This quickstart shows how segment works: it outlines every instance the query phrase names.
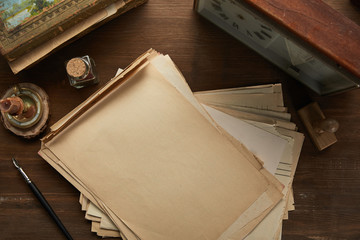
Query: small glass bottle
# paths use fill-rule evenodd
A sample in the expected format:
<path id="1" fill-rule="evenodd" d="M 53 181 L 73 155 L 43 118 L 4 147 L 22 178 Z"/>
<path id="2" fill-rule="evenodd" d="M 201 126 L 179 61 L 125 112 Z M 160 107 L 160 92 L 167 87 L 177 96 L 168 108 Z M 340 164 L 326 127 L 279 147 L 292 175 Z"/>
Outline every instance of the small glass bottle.
<path id="1" fill-rule="evenodd" d="M 89 85 L 95 84 L 99 82 L 95 68 L 95 63 L 92 58 L 90 58 L 87 54 L 86 56 L 73 58 L 66 62 L 66 70 L 70 83 L 70 85 L 76 88 L 82 88 Z"/>

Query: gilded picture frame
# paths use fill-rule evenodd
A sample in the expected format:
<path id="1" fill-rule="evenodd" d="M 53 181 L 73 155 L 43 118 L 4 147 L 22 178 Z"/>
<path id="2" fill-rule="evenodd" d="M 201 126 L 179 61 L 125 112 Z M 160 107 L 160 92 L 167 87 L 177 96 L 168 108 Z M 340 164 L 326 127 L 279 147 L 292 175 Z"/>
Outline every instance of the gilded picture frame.
<path id="1" fill-rule="evenodd" d="M 1 54 L 5 56 L 9 62 L 22 55 L 34 47 L 38 46 L 69 28 L 75 24 L 85 19 L 100 10 L 115 2 L 117 0 L 3 0 L 0 4 L 0 48 Z"/>

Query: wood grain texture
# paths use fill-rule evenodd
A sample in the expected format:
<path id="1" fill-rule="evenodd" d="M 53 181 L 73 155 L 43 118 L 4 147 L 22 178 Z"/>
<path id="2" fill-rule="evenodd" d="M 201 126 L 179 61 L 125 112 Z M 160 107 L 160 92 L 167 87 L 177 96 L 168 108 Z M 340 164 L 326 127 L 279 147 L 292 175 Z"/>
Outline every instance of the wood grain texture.
<path id="1" fill-rule="evenodd" d="M 330 240 L 337 239 L 360 239 L 360 148 L 360 130 L 358 123 L 360 116 L 360 90 L 355 90 L 334 96 L 319 97 L 251 50 L 194 12 L 192 0 L 149 0 L 149 2 L 120 16 L 57 52 L 33 67 L 14 76 L 4 59 L 0 59 L 0 92 L 4 91 L 15 83 L 22 82 L 31 82 L 43 88 L 50 97 L 50 126 L 84 100 L 97 89 L 105 84 L 115 74 L 118 67 L 123 68 L 148 49 L 153 48 L 165 54 L 169 54 L 184 75 L 193 91 L 281 82 L 283 86 L 285 102 L 293 116 L 293 120 L 306 137 L 294 181 L 294 193 L 296 210 L 289 214 L 289 220 L 285 221 L 283 227 L 283 240 L 312 239 Z M 41 191 L 71 234 L 75 240 L 101 239 L 90 231 L 90 222 L 86 221 L 78 203 L 79 192 L 37 155 L 40 145 L 40 140 L 25 140 L 14 135 L 9 131 L 0 127 L 0 240 L 33 240 L 64 239 L 63 235 L 32 194 L 30 190 L 11 162 L 11 157 L 14 156 Z M 311 101 L 317 101 L 325 116 L 334 118 L 340 122 L 340 128 L 336 134 L 338 139 L 337 143 L 321 152 L 313 145 L 295 111 Z M 74 57 L 88 55 L 94 59 L 100 80 L 100 84 L 77 90 L 70 86 L 65 71 L 64 62 Z"/>
<path id="2" fill-rule="evenodd" d="M 329 5 L 329 6 L 354 22 L 358 25 L 360 25 L 360 1 L 358 0 L 349 0 L 351 1 L 343 0 L 323 0 L 325 3 Z M 354 7 L 354 6 L 358 6 L 359 7 Z"/>

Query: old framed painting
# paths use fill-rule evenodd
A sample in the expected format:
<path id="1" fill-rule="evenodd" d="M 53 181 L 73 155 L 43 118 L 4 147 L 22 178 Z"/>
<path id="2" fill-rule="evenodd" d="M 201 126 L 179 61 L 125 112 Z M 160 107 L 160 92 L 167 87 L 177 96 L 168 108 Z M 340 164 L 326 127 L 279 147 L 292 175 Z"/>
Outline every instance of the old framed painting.
<path id="1" fill-rule="evenodd" d="M 1 54 L 5 56 L 9 62 L 31 50 L 33 48 L 40 45 L 50 39 L 64 31 L 75 24 L 81 21 L 116 1 L 117 0 L 2 0 L 0 3 L 0 48 Z"/>
<path id="2" fill-rule="evenodd" d="M 148 0 L 0 0 L 0 52 L 6 59 L 11 69 L 15 74 L 37 63 L 55 51 L 114 18 L 146 2 Z"/>

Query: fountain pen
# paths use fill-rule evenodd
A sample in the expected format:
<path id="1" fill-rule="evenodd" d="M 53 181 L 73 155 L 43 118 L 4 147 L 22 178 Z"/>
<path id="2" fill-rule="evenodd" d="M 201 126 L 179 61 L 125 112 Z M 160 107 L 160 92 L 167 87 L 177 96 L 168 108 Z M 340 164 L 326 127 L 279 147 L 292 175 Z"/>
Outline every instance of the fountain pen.
<path id="1" fill-rule="evenodd" d="M 65 227 L 60 220 L 44 197 L 36 186 L 29 178 L 19 164 L 15 158 L 12 158 L 12 161 L 14 165 L 19 171 L 27 183 L 34 194 L 40 202 L 42 205 L 53 219 L 60 229 L 64 234 L 68 240 L 72 240 L 72 238 L 70 234 L 68 232 Z"/>

